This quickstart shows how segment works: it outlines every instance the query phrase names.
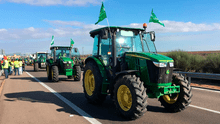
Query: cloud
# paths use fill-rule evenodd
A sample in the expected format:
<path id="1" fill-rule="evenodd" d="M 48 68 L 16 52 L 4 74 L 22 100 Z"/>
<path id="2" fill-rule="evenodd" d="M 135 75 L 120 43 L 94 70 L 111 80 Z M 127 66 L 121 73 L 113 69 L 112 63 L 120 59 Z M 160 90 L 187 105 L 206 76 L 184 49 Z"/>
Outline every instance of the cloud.
<path id="1" fill-rule="evenodd" d="M 6 0 L 6 1 L 14 3 L 23 3 L 32 5 L 41 6 L 59 5 L 71 6 L 73 5 L 80 6 L 84 6 L 90 4 L 96 5 L 101 3 L 101 0 Z"/>
<path id="2" fill-rule="evenodd" d="M 55 45 L 70 45 L 70 38 L 72 38 L 75 42 L 74 46 L 82 48 L 82 45 L 85 49 L 86 53 L 92 53 L 93 40 L 90 36 L 89 31 L 93 30 L 107 25 L 102 25 L 86 24 L 82 22 L 74 21 L 50 20 L 44 20 L 51 24 L 59 25 L 55 28 L 38 28 L 30 27 L 22 29 L 0 29 L 0 42 L 3 48 L 7 49 L 7 44 L 10 46 L 8 49 L 18 52 L 35 52 L 39 50 L 39 49 L 44 50 L 49 50 L 49 46 L 51 41 L 51 36 L 54 35 L 55 39 Z M 206 24 L 198 24 L 190 22 L 163 21 L 166 27 L 164 27 L 158 24 L 152 23 L 148 24 L 147 31 L 156 31 L 156 44 L 159 50 L 165 51 L 172 50 L 185 47 L 184 50 L 193 46 L 198 46 L 197 44 L 200 44 L 200 47 L 197 49 L 209 49 L 205 46 L 210 45 L 216 46 L 216 48 L 220 49 L 220 46 L 213 45 L 219 42 L 218 40 L 220 35 L 220 23 Z M 123 26 L 129 27 L 142 28 L 142 24 L 138 23 L 133 23 Z"/>
<path id="3" fill-rule="evenodd" d="M 205 24 L 206 23 L 197 24 L 190 22 L 180 22 L 172 21 L 164 20 L 166 21 L 162 21 L 165 25 L 165 27 L 162 26 L 156 23 L 149 23 L 148 26 L 147 31 L 154 31 L 158 33 L 165 33 L 182 32 L 194 32 L 207 31 L 220 30 L 220 25 L 219 23 Z M 142 25 L 144 24 L 136 23 L 131 23 L 131 24 L 126 26 L 131 27 L 142 28 Z"/>
<path id="4" fill-rule="evenodd" d="M 0 32 L 6 32 L 8 30 L 6 29 L 0 29 Z"/>

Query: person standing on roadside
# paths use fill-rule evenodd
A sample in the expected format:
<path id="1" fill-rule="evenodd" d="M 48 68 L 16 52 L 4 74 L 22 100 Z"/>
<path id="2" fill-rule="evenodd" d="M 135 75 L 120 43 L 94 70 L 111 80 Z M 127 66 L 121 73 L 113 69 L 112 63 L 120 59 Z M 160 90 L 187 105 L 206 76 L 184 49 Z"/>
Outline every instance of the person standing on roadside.
<path id="1" fill-rule="evenodd" d="M 11 62 L 12 72 L 13 74 L 14 66 L 14 59 L 11 59 Z"/>
<path id="2" fill-rule="evenodd" d="M 19 65 L 18 58 L 16 58 L 16 60 L 14 62 L 14 68 L 15 74 L 16 76 L 16 70 L 18 73 L 18 75 L 20 75 L 19 72 Z"/>
<path id="3" fill-rule="evenodd" d="M 8 70 L 9 64 L 7 60 L 7 57 L 5 55 L 4 58 L 3 66 L 5 77 L 7 80 L 8 76 Z"/>
<path id="4" fill-rule="evenodd" d="M 12 66 L 13 66 L 11 62 L 11 60 L 8 56 L 8 60 L 7 58 L 9 65 L 8 70 L 8 74 L 11 75 L 12 73 Z"/>
<path id="5" fill-rule="evenodd" d="M 21 59 L 22 61 L 21 57 L 18 62 L 19 62 L 19 70 L 20 72 L 18 73 L 22 74 L 22 63 Z"/>
<path id="6" fill-rule="evenodd" d="M 22 70 L 25 71 L 25 61 L 26 60 L 22 59 Z"/>
<path id="7" fill-rule="evenodd" d="M 3 71 L 1 70 L 3 70 L 3 66 L 2 65 L 3 61 L 1 59 L 0 61 L 0 76 L 1 76 Z"/>

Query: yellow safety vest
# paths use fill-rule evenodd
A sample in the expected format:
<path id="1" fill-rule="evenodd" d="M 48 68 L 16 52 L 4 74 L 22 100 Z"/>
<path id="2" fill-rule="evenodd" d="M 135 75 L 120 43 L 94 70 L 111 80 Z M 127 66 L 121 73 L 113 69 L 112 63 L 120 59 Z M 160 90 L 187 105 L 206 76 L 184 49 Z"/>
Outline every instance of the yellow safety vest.
<path id="1" fill-rule="evenodd" d="M 8 62 L 9 63 L 9 67 L 12 67 L 12 65 L 10 65 L 11 61 L 10 59 Z"/>
<path id="2" fill-rule="evenodd" d="M 14 66 L 14 62 L 12 60 L 11 62 L 11 66 Z"/>
<path id="3" fill-rule="evenodd" d="M 19 63 L 19 67 L 22 67 L 22 61 L 18 61 Z"/>
<path id="4" fill-rule="evenodd" d="M 4 60 L 4 64 L 3 68 L 5 69 L 9 67 L 9 64 L 7 60 Z"/>
<path id="5" fill-rule="evenodd" d="M 14 64 L 15 68 L 19 68 L 20 66 L 19 67 L 19 62 L 18 61 L 14 61 Z"/>

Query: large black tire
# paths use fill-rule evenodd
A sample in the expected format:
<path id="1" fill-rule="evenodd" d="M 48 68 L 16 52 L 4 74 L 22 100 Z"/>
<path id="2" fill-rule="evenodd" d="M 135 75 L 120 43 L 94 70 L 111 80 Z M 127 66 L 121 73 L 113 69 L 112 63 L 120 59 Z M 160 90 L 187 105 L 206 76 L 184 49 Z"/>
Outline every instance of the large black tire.
<path id="1" fill-rule="evenodd" d="M 74 66 L 73 69 L 74 72 L 75 70 L 74 80 L 76 81 L 80 81 L 81 79 L 81 70 L 80 66 Z"/>
<path id="2" fill-rule="evenodd" d="M 52 68 L 48 65 L 47 64 L 46 68 L 48 80 L 52 80 L 51 69 Z"/>
<path id="3" fill-rule="evenodd" d="M 106 94 L 102 94 L 101 92 L 102 88 L 102 83 L 103 79 L 98 67 L 96 63 L 92 61 L 88 61 L 90 62 L 87 62 L 83 75 L 83 87 L 85 96 L 87 99 L 89 103 L 95 104 L 99 104 L 103 103 L 106 98 Z"/>
<path id="4" fill-rule="evenodd" d="M 179 85 L 180 87 L 180 93 L 178 94 L 170 95 L 166 96 L 166 95 L 160 97 L 159 100 L 162 103 L 160 104 L 166 108 L 164 109 L 166 109 L 171 112 L 179 112 L 187 108 L 190 103 L 191 103 L 191 99 L 193 95 L 192 93 L 192 89 L 189 82 L 184 77 L 184 76 L 177 74 L 174 73 L 172 79 L 173 85 Z M 172 100 L 167 100 L 167 98 L 165 97 L 167 97 Z"/>
<path id="5" fill-rule="evenodd" d="M 52 71 L 51 69 L 52 75 L 51 73 L 52 77 L 52 81 L 57 82 L 59 81 L 59 76 L 58 78 L 59 74 L 58 67 L 56 66 L 52 66 Z"/>
<path id="6" fill-rule="evenodd" d="M 34 63 L 34 71 L 38 71 L 38 63 Z"/>
<path id="7" fill-rule="evenodd" d="M 142 81 L 140 81 L 140 78 L 135 75 L 126 75 L 119 77 L 116 81 L 116 83 L 114 87 L 113 96 L 114 103 L 118 112 L 124 117 L 130 119 L 136 119 L 144 115 L 144 114 L 147 110 L 147 99 L 148 97 L 146 93 L 146 89 L 144 86 Z"/>

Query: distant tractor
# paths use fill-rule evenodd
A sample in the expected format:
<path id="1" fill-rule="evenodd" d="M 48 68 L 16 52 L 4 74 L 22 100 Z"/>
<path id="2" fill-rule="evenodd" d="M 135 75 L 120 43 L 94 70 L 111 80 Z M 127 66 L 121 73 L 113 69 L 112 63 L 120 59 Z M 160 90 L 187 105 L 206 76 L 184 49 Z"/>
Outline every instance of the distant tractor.
<path id="1" fill-rule="evenodd" d="M 32 66 L 33 64 L 33 60 L 34 62 L 33 58 L 27 58 L 26 64 L 29 66 Z"/>
<path id="2" fill-rule="evenodd" d="M 158 54 L 154 43 L 155 39 L 155 32 L 146 32 L 146 24 L 144 24 L 144 29 L 140 28 L 117 27 L 116 26 L 105 27 L 90 31 L 90 35 L 94 38 L 93 52 L 93 56 L 87 58 L 85 62 L 85 69 L 83 75 L 83 87 L 85 96 L 90 103 L 97 104 L 101 104 L 105 100 L 107 95 L 110 94 L 113 100 L 117 110 L 121 115 L 129 119 L 135 119 L 141 117 L 147 110 L 147 98 L 158 98 L 162 105 L 170 112 L 178 112 L 183 110 L 191 103 L 192 93 L 192 89 L 186 78 L 181 75 L 173 73 L 174 63 L 173 59 L 163 55 Z"/>
<path id="3" fill-rule="evenodd" d="M 51 80 L 55 82 L 59 81 L 59 75 L 65 75 L 69 78 L 68 79 L 74 78 L 75 81 L 79 81 L 81 78 L 81 70 L 80 65 L 76 64 L 74 64 L 73 60 L 70 58 L 72 57 L 71 54 L 72 47 L 62 46 L 52 46 L 54 47 L 50 47 L 51 53 L 51 58 L 46 60 L 48 61 L 47 62 L 46 67 L 48 80 Z"/>
<path id="4" fill-rule="evenodd" d="M 48 57 L 48 53 L 44 52 L 37 52 L 36 54 L 36 58 L 34 60 L 34 71 L 38 71 L 40 67 L 41 70 L 42 69 L 46 69 L 46 60 Z"/>
<path id="5" fill-rule="evenodd" d="M 72 48 L 72 58 L 74 59 L 74 63 L 80 65 L 82 71 L 83 68 L 84 70 L 85 64 L 84 66 L 84 61 L 81 59 L 80 54 L 78 48 Z"/>

